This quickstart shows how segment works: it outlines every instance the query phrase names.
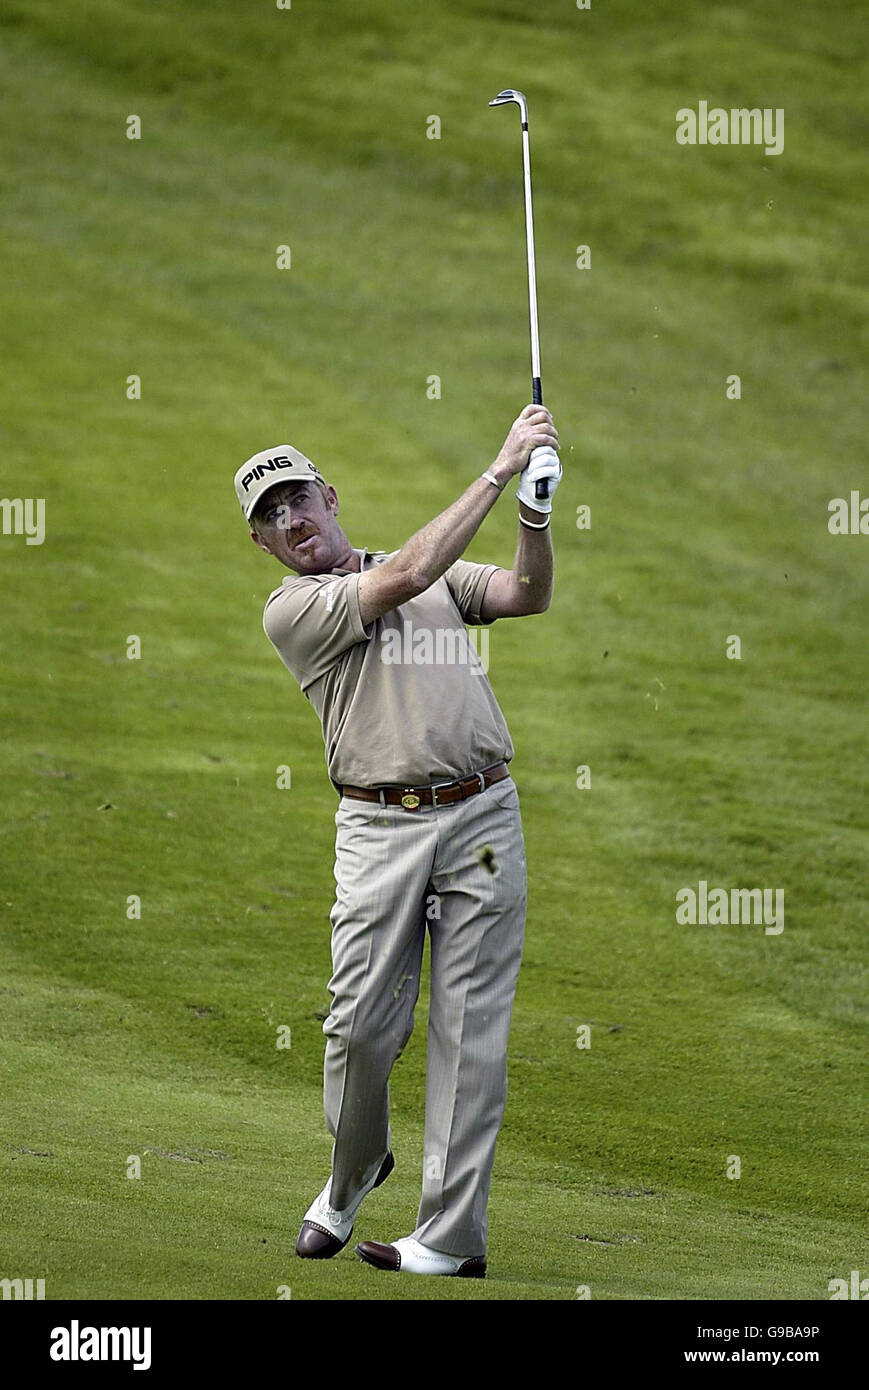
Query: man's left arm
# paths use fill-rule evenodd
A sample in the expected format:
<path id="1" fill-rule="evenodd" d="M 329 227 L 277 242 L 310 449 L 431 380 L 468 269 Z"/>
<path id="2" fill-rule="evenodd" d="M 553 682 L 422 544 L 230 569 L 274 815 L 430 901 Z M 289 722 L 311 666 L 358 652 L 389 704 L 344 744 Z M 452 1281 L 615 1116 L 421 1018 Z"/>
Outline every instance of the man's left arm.
<path id="1" fill-rule="evenodd" d="M 498 618 L 523 616 L 545 612 L 549 605 L 552 597 L 554 565 L 549 525 L 539 530 L 544 515 L 519 501 L 520 519 L 518 541 L 512 570 L 500 569 L 492 574 L 486 587 L 480 612 L 484 623 Z"/>
<path id="2" fill-rule="evenodd" d="M 459 560 L 445 574 L 463 620 L 472 625 L 487 624 L 496 619 L 542 613 L 549 607 L 553 588 L 553 550 L 549 531 L 555 491 L 561 481 L 562 469 L 556 450 L 551 445 L 533 450 L 524 468 L 517 474 L 507 466 L 500 455 L 482 476 L 501 493 L 512 477 L 518 477 L 519 533 L 513 567 L 509 570 L 492 565 L 481 565 Z M 537 484 L 547 482 L 543 499 L 537 497 Z M 553 444 L 557 445 L 557 433 L 553 426 Z"/>

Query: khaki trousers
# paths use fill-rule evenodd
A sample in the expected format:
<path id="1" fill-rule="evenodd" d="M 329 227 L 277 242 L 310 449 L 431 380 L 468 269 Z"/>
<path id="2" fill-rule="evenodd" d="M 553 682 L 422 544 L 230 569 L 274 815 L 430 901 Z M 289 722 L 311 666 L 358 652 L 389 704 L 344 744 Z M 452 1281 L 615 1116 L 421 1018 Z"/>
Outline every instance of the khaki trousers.
<path id="1" fill-rule="evenodd" d="M 423 1182 L 415 1238 L 434 1249 L 466 1258 L 486 1253 L 487 1205 L 496 1141 L 507 1099 L 506 1047 L 524 934 L 526 899 L 526 863 L 517 789 L 510 777 L 465 800 L 446 807 L 421 807 L 415 811 L 342 797 L 336 815 L 336 899 L 332 912 L 332 1005 L 325 1023 L 324 1105 L 327 1125 L 333 1137 L 331 1206 L 347 1207 L 378 1170 L 390 1146 L 388 1075 L 413 1030 L 426 928 L 431 939 L 431 981 L 428 1032 Z"/>

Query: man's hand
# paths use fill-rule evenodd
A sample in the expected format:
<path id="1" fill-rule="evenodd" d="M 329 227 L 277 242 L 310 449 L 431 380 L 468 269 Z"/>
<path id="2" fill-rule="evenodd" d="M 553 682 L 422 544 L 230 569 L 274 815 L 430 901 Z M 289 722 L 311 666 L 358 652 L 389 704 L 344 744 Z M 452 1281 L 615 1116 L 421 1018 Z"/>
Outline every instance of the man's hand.
<path id="1" fill-rule="evenodd" d="M 516 495 L 522 505 L 537 514 L 549 514 L 552 509 L 552 498 L 562 477 L 562 468 L 559 458 L 553 453 L 547 453 L 532 459 L 520 474 L 519 485 Z M 536 495 L 536 483 L 544 479 L 549 483 L 547 499 L 538 499 Z"/>
<path id="2" fill-rule="evenodd" d="M 493 467 L 503 466 L 509 477 L 518 474 L 526 467 L 531 452 L 538 447 L 548 445 L 557 450 L 558 445 L 558 433 L 548 409 L 544 405 L 528 404 L 513 423 Z"/>

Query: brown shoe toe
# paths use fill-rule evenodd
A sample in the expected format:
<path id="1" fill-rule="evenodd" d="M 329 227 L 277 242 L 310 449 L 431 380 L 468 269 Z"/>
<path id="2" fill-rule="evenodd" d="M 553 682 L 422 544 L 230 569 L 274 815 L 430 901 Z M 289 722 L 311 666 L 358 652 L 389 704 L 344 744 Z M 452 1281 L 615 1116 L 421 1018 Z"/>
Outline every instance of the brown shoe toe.
<path id="1" fill-rule="evenodd" d="M 401 1262 L 400 1253 L 394 1246 L 370 1241 L 358 1243 L 354 1250 L 362 1260 L 378 1268 L 394 1272 L 399 1270 Z"/>
<path id="2" fill-rule="evenodd" d="M 335 1236 L 313 1223 L 306 1221 L 301 1226 L 296 1246 L 296 1254 L 304 1258 L 319 1259 L 331 1258 L 342 1250 L 348 1241 L 340 1242 Z"/>

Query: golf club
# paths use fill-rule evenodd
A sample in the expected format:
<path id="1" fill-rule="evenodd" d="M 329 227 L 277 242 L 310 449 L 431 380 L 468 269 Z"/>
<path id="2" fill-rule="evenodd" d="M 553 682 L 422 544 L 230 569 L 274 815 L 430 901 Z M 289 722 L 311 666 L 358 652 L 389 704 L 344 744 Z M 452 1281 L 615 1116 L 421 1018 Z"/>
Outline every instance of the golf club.
<path id="1" fill-rule="evenodd" d="M 497 106 L 516 102 L 519 107 L 521 117 L 528 280 L 528 290 L 531 346 L 532 400 L 535 404 L 543 404 L 540 358 L 532 200 L 528 111 L 527 99 L 520 90 L 507 89 L 500 92 L 488 105 Z M 533 450 L 529 461 L 551 455 L 557 460 L 556 451 L 547 445 Z M 549 494 L 549 484 L 544 478 L 535 484 L 535 495 L 540 499 L 546 499 Z"/>

